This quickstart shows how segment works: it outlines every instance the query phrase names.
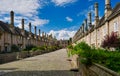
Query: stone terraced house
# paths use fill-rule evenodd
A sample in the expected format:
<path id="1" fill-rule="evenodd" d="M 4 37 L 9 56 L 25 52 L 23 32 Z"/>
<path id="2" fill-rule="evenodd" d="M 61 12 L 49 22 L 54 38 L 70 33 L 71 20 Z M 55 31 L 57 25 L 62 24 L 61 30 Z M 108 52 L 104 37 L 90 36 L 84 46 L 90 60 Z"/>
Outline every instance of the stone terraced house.
<path id="1" fill-rule="evenodd" d="M 98 11 L 99 13 L 98 7 L 98 3 L 95 3 L 94 7 L 95 9 L 94 13 L 95 12 L 94 24 L 92 24 L 92 18 L 91 20 L 92 16 L 91 18 L 91 12 L 88 13 L 88 18 L 86 19 L 85 20 L 82 25 L 81 25 L 79 29 L 76 33 L 73 38 L 73 43 L 78 43 L 82 41 L 84 41 L 90 45 L 92 46 L 99 47 L 100 47 L 102 42 L 104 39 L 106 35 L 110 35 L 112 31 L 113 32 L 117 33 L 120 37 L 120 3 L 117 3 L 115 7 L 113 9 L 111 6 L 111 1 L 109 0 L 105 0 L 105 9 L 104 16 L 101 18 L 99 18 L 99 14 Z"/>
<path id="2" fill-rule="evenodd" d="M 39 35 L 37 35 L 37 28 L 35 25 L 34 29 L 34 33 L 31 32 L 32 28 L 31 30 L 31 23 L 29 23 L 29 31 L 26 31 L 24 28 L 24 21 L 26 20 L 22 19 L 21 22 L 22 29 L 21 27 L 21 29 L 17 27 L 14 26 L 14 13 L 12 10 L 10 13 L 10 24 L 6 23 L 2 21 L 0 21 L 0 52 L 10 52 L 11 50 L 11 46 L 13 45 L 17 45 L 19 48 L 20 49 L 22 50 L 23 49 L 28 45 L 32 45 L 30 44 L 37 46 L 45 46 L 43 45 L 49 46 L 53 46 L 57 44 L 56 42 L 58 41 L 56 39 L 51 36 L 53 35 L 47 35 L 46 33 L 42 32 L 42 37 L 41 35 L 41 31 L 39 28 Z"/>

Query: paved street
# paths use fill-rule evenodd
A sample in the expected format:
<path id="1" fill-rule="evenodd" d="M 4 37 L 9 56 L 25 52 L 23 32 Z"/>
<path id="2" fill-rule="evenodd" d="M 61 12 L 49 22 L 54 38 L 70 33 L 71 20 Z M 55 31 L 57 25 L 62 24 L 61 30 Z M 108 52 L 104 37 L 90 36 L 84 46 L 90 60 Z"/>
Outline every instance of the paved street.
<path id="1" fill-rule="evenodd" d="M 75 73 L 68 70 L 72 69 L 71 68 L 71 67 L 70 63 L 67 60 L 67 54 L 65 49 L 60 49 L 62 50 L 57 50 L 57 51 L 46 54 L 41 55 L 29 58 L 27 58 L 22 60 L 16 61 L 13 62 L 0 65 L 0 74 L 2 74 L 2 76 L 75 76 Z"/>

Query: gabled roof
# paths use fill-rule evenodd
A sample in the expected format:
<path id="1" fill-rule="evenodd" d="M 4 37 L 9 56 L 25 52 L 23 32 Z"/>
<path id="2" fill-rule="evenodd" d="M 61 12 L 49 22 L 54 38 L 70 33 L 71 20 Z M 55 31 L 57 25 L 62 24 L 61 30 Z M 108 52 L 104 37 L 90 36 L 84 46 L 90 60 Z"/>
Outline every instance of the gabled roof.
<path id="1" fill-rule="evenodd" d="M 3 32 L 4 30 L 0 25 L 0 32 Z"/>
<path id="2" fill-rule="evenodd" d="M 9 24 L 5 23 L 2 21 L 0 21 L 0 25 L 1 27 L 5 32 L 12 33 L 9 27 Z"/>
<path id="3" fill-rule="evenodd" d="M 20 30 L 23 30 L 17 27 L 15 27 L 16 32 L 21 36 L 22 36 L 22 31 Z"/>

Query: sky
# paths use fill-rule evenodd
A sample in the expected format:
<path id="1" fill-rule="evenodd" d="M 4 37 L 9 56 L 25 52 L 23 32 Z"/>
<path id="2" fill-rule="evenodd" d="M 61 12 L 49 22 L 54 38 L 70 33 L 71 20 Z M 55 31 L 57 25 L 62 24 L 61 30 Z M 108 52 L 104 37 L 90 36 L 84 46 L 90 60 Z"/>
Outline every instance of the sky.
<path id="1" fill-rule="evenodd" d="M 21 28 L 21 19 L 24 18 L 25 20 L 25 29 L 28 30 L 28 25 L 30 21 L 32 24 L 32 28 L 34 28 L 34 26 L 37 26 L 37 29 L 40 29 L 42 33 L 43 31 L 47 33 L 47 34 L 51 34 L 57 38 L 58 40 L 63 39 L 70 39 L 68 38 L 73 37 L 76 32 L 79 28 L 83 22 L 87 17 L 88 12 L 92 11 L 92 20 L 94 24 L 94 3 L 97 2 L 99 3 L 99 13 L 100 19 L 104 14 L 105 4 L 105 0 L 0 0 L 0 20 L 5 22 L 10 23 L 10 12 L 12 9 L 15 13 L 15 26 Z M 119 2 L 120 2 L 119 0 L 111 0 L 111 6 L 114 7 Z M 33 34 L 34 33 L 34 29 L 32 29 Z"/>

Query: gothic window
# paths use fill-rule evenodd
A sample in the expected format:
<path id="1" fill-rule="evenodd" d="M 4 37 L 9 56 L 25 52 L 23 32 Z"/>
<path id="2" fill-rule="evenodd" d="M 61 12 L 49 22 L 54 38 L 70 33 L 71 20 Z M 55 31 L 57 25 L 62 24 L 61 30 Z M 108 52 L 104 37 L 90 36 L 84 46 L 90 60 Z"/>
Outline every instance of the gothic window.
<path id="1" fill-rule="evenodd" d="M 116 22 L 114 22 L 114 32 L 117 32 L 118 30 L 118 23 Z"/>

